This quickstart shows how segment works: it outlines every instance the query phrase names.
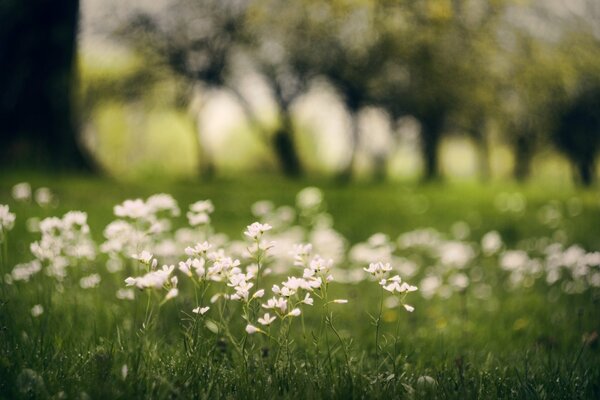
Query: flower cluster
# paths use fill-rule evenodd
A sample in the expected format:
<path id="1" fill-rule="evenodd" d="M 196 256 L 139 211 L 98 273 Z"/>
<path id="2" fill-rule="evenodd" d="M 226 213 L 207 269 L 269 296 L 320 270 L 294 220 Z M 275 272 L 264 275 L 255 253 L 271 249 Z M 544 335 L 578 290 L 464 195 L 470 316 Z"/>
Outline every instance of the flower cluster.
<path id="1" fill-rule="evenodd" d="M 39 226 L 41 235 L 41 239 L 31 244 L 30 249 L 35 258 L 45 265 L 47 274 L 54 277 L 59 280 L 63 280 L 67 274 L 66 267 L 78 265 L 82 261 L 92 262 L 96 257 L 96 245 L 92 239 L 90 233 L 90 229 L 87 223 L 87 213 L 79 211 L 70 211 L 61 218 L 51 217 L 42 220 Z"/>
<path id="2" fill-rule="evenodd" d="M 15 214 L 10 212 L 8 205 L 4 205 L 0 204 L 0 243 L 4 240 L 5 233 L 13 229 L 15 220 Z"/>

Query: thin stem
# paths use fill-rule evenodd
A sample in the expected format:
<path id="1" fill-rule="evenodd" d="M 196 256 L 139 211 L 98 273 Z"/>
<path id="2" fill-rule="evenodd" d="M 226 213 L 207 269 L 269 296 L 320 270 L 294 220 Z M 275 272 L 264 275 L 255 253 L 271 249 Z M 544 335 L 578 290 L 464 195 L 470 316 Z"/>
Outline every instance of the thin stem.
<path id="1" fill-rule="evenodd" d="M 376 320 L 376 326 L 375 345 L 376 365 L 378 369 L 379 367 L 379 332 L 381 323 L 381 319 L 383 306 L 383 287 L 382 285 L 380 292 L 380 301 L 379 312 L 378 316 Z"/>

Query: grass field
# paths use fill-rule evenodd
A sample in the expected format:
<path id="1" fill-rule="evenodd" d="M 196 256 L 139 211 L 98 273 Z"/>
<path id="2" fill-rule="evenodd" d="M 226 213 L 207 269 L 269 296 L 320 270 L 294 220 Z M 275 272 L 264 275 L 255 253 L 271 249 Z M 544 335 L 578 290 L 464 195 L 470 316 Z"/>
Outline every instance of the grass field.
<path id="1" fill-rule="evenodd" d="M 600 398 L 600 352 L 597 335 L 600 325 L 600 196 L 597 192 L 539 186 L 448 184 L 422 186 L 395 184 L 362 184 L 339 186 L 328 183 L 287 181 L 281 178 L 222 179 L 206 183 L 119 183 L 96 178 L 8 173 L 0 177 L 0 204 L 8 204 L 17 218 L 13 229 L 7 232 L 3 253 L 0 313 L 0 398 L 406 398 Z M 310 213 L 298 210 L 300 218 L 267 232 L 277 245 L 293 236 L 312 241 L 315 249 L 334 253 L 333 281 L 313 293 L 314 305 L 296 303 L 303 313 L 298 317 L 281 315 L 271 326 L 257 324 L 273 286 L 291 275 L 302 276 L 302 269 L 289 263 L 276 268 L 277 256 L 259 258 L 251 294 L 262 288 L 266 296 L 247 303 L 221 299 L 209 304 L 209 296 L 232 289 L 224 283 L 192 282 L 176 267 L 179 294 L 166 302 L 164 289 L 136 290 L 134 300 L 118 299 L 114 293 L 126 288 L 125 277 L 141 275 L 140 266 L 127 254 L 111 255 L 121 263 L 121 270 L 107 268 L 108 254 L 97 249 L 92 261 L 70 257 L 64 278 L 48 277 L 49 263 L 42 260 L 43 269 L 26 280 L 13 279 L 14 266 L 34 259 L 29 244 L 40 239 L 40 233 L 27 231 L 28 218 L 60 216 L 71 210 L 85 211 L 95 245 L 104 243 L 104 228 L 114 219 L 113 206 L 127 199 L 146 198 L 155 193 L 170 193 L 182 209 L 181 216 L 172 218 L 173 227 L 151 240 L 153 254 L 179 228 L 187 226 L 186 207 L 199 200 L 211 199 L 216 209 L 210 216 L 213 230 L 195 227 L 196 233 L 235 255 L 240 242 L 253 243 L 243 233 L 247 226 L 260 219 L 249 211 L 255 202 L 266 198 L 278 206 L 296 204 L 296 194 L 308 185 L 321 188 L 325 201 Z M 419 289 L 413 293 L 396 295 L 385 290 L 362 269 L 377 261 L 391 262 L 394 273 Z M 51 189 L 55 199 L 45 208 L 30 200 L 18 202 L 11 197 L 12 186 L 21 181 Z M 159 266 L 185 260 L 184 247 L 175 247 L 176 258 L 157 255 Z M 81 278 L 98 273 L 101 282 L 84 289 Z M 494 230 L 502 242 L 487 245 L 480 240 Z M 204 316 L 191 311 L 202 304 L 211 308 Z M 247 268 L 253 260 L 240 254 L 241 268 Z M 266 332 L 246 333 L 248 323 Z M 336 234 L 330 230 L 324 210 L 331 216 Z M 398 301 L 413 305 L 414 312 L 407 312 Z M 333 298 L 349 300 L 347 304 L 332 303 Z M 267 275 L 265 268 L 273 266 L 274 273 Z"/>

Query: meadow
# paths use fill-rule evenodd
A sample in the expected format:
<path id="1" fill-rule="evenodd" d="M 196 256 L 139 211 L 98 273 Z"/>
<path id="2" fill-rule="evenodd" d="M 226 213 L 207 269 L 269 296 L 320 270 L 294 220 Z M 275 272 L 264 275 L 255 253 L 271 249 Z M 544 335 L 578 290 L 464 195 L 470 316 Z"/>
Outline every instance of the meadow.
<path id="1" fill-rule="evenodd" d="M 2 253 L 0 317 L 0 398 L 341 398 L 600 398 L 600 352 L 597 339 L 600 328 L 600 197 L 596 191 L 537 184 L 517 185 L 358 183 L 351 185 L 295 181 L 270 176 L 195 182 L 126 183 L 82 176 L 6 173 L 0 179 L 0 214 Z"/>

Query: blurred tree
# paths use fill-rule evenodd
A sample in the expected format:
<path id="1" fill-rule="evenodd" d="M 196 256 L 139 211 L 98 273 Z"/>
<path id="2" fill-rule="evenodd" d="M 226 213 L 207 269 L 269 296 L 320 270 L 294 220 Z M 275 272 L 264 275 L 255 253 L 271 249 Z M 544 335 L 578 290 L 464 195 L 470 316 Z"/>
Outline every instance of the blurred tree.
<path id="1" fill-rule="evenodd" d="M 339 172 L 338 179 L 344 182 L 350 181 L 354 172 L 356 154 L 361 140 L 358 119 L 359 112 L 362 108 L 375 103 L 371 86 L 374 80 L 381 72 L 381 68 L 386 62 L 389 56 L 390 44 L 390 37 L 382 33 L 378 23 L 381 16 L 378 12 L 379 4 L 375 1 L 356 2 L 352 1 L 339 1 L 334 3 L 332 7 L 326 10 L 322 9 L 318 17 L 322 24 L 326 20 L 327 27 L 320 30 L 326 32 L 326 36 L 319 39 L 319 51 L 313 59 L 315 73 L 324 77 L 333 84 L 338 91 L 351 117 L 350 152 L 346 166 Z M 382 176 L 384 171 L 376 171 L 375 176 Z M 378 166 L 385 164 L 379 161 Z"/>
<path id="2" fill-rule="evenodd" d="M 553 137 L 555 145 L 571 160 L 577 173 L 576 180 L 587 186 L 593 183 L 596 177 L 596 161 L 600 145 L 600 39 L 593 32 L 593 26 L 582 23 L 576 25 L 569 33 L 562 38 L 558 50 L 571 67 L 571 84 L 566 86 L 568 93 L 557 112 L 558 117 Z M 586 14 L 583 18 L 589 18 L 591 14 Z M 576 22 L 582 21 L 580 17 Z"/>
<path id="3" fill-rule="evenodd" d="M 475 77 L 464 72 L 466 64 L 463 59 L 469 50 L 469 37 L 465 35 L 460 25 L 460 15 L 453 7 L 453 3 L 440 1 L 414 2 L 405 1 L 401 3 L 391 2 L 385 9 L 384 15 L 388 16 L 387 34 L 395 38 L 392 53 L 393 59 L 388 62 L 384 69 L 387 73 L 377 86 L 379 103 L 386 108 L 395 119 L 411 114 L 421 122 L 421 146 L 424 165 L 424 180 L 439 178 L 438 148 L 440 141 L 447 128 L 448 119 L 458 108 L 468 82 Z"/>
<path id="4" fill-rule="evenodd" d="M 277 107 L 278 119 L 274 132 L 270 135 L 273 146 L 280 165 L 285 174 L 291 176 L 300 176 L 305 170 L 298 151 L 295 129 L 291 112 L 291 106 L 298 97 L 306 92 L 309 82 L 315 75 L 314 65 L 311 64 L 312 56 L 318 53 L 318 48 L 313 47 L 321 37 L 316 31 L 313 23 L 308 16 L 306 7 L 310 6 L 310 2 L 303 1 L 293 2 L 278 0 L 256 0 L 253 5 L 247 28 L 249 43 L 247 50 L 251 53 L 255 68 L 265 78 Z"/>
<path id="5" fill-rule="evenodd" d="M 0 151 L 0 163 L 6 165 L 36 165 L 54 168 L 71 168 L 92 170 L 93 164 L 81 144 L 73 110 L 73 97 L 76 80 L 74 72 L 79 1 L 74 0 L 58 3 L 46 0 L 34 0 L 28 1 L 6 0 L 0 3 L 0 82 L 0 129 L 3 133 Z"/>
<path id="6" fill-rule="evenodd" d="M 123 23 L 117 34 L 134 45 L 135 49 L 151 64 L 156 68 L 166 68 L 185 79 L 186 83 L 185 90 L 190 101 L 195 93 L 202 96 L 212 88 L 221 88 L 226 87 L 241 100 L 241 105 L 252 123 L 254 116 L 246 101 L 236 90 L 227 85 L 231 62 L 237 45 L 242 41 L 243 30 L 247 7 L 244 2 L 233 0 L 208 0 L 200 2 L 191 0 L 177 0 L 172 3 L 167 14 L 155 15 L 139 12 Z M 214 165 L 211 154 L 207 150 L 200 132 L 197 136 L 200 158 L 200 174 L 208 178 L 214 174 Z"/>
<path id="7" fill-rule="evenodd" d="M 516 179 L 521 181 L 526 179 L 530 176 L 531 161 L 536 149 L 548 144 L 553 127 L 556 122 L 557 110 L 564 100 L 568 90 L 572 67 L 564 56 L 556 51 L 555 44 L 540 42 L 524 31 L 516 31 L 515 36 L 515 42 L 512 48 L 507 49 L 508 67 L 505 71 L 501 112 L 505 123 L 506 137 L 513 147 L 515 158 L 514 175 Z"/>
<path id="8" fill-rule="evenodd" d="M 283 172 L 291 176 L 299 176 L 303 170 L 295 143 L 290 108 L 292 102 L 304 89 L 306 80 L 295 78 L 288 67 L 288 50 L 298 43 L 299 35 L 294 24 L 297 19 L 290 11 L 291 5 L 284 7 L 283 3 L 258 1 L 252 2 L 211 0 L 199 2 L 190 0 L 177 0 L 166 15 L 153 16 L 146 14 L 139 14 L 125 24 L 122 33 L 124 37 L 132 41 L 140 52 L 148 55 L 149 59 L 167 67 L 188 81 L 188 89 L 202 95 L 213 89 L 225 89 L 236 98 L 257 138 L 273 150 Z M 269 84 L 278 107 L 279 121 L 275 130 L 258 115 L 262 110 L 256 110 L 248 99 L 236 85 L 236 63 L 249 52 L 252 62 Z M 213 167 L 209 152 L 201 151 L 202 175 L 211 175 Z M 288 23 L 281 25 L 282 18 Z M 275 5 L 281 13 L 276 12 Z"/>
<path id="9" fill-rule="evenodd" d="M 596 158 L 600 149 L 600 86 L 594 86 L 588 87 L 584 86 L 581 91 L 570 104 L 565 107 L 560 118 L 554 137 L 555 141 L 559 147 L 569 158 L 574 164 L 579 175 L 580 182 L 587 186 L 591 185 L 595 177 L 595 166 Z"/>

